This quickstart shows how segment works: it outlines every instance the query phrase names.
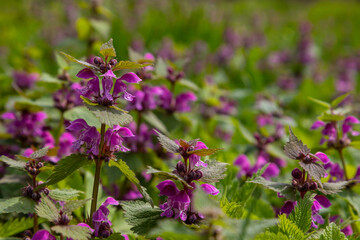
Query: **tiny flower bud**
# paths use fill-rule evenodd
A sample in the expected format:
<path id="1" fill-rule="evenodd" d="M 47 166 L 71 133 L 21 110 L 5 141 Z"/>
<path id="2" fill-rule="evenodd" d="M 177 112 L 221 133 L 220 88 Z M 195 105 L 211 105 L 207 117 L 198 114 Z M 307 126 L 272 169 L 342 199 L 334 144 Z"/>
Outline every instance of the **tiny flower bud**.
<path id="1" fill-rule="evenodd" d="M 185 164 L 183 163 L 185 162 L 179 161 L 176 166 L 176 169 L 179 174 L 185 172 L 186 168 Z"/>
<path id="2" fill-rule="evenodd" d="M 292 171 L 292 177 L 295 179 L 301 179 L 302 177 L 302 173 L 300 169 L 296 168 Z"/>
<path id="3" fill-rule="evenodd" d="M 188 174 L 188 178 L 190 181 L 195 180 L 196 174 L 194 171 L 192 171 Z"/>
<path id="4" fill-rule="evenodd" d="M 99 67 L 101 72 L 106 72 L 107 68 L 105 64 L 101 64 L 100 67 Z"/>
<path id="5" fill-rule="evenodd" d="M 34 201 L 38 201 L 41 197 L 39 193 L 35 192 L 32 194 L 32 198 Z"/>
<path id="6" fill-rule="evenodd" d="M 111 66 L 114 66 L 118 63 L 116 59 L 111 59 L 109 63 Z"/>
<path id="7" fill-rule="evenodd" d="M 180 71 L 182 72 L 179 72 L 176 76 L 177 81 L 178 80 L 184 77 L 184 72 Z"/>
<path id="8" fill-rule="evenodd" d="M 311 190 L 316 190 L 318 187 L 317 183 L 315 182 L 311 182 L 309 188 Z"/>
<path id="9" fill-rule="evenodd" d="M 31 186 L 26 186 L 25 188 L 24 186 L 22 193 L 24 197 L 32 197 L 33 191 L 33 187 Z"/>
<path id="10" fill-rule="evenodd" d="M 38 170 L 35 168 L 30 168 L 30 171 L 29 171 L 31 175 L 37 175 L 38 174 Z"/>
<path id="11" fill-rule="evenodd" d="M 187 221 L 185 221 L 189 224 L 192 224 L 196 222 L 197 220 L 196 214 L 190 214 L 192 215 L 188 216 Z"/>
<path id="12" fill-rule="evenodd" d="M 299 192 L 307 192 L 309 189 L 309 183 L 307 182 L 305 182 L 301 187 L 299 190 L 301 191 Z"/>
<path id="13" fill-rule="evenodd" d="M 167 68 L 168 74 L 172 75 L 174 73 L 174 69 L 171 67 L 169 67 Z"/>
<path id="14" fill-rule="evenodd" d="M 201 171 L 199 170 L 197 170 L 195 171 L 196 175 L 194 180 L 198 180 L 202 178 L 203 175 Z"/>
<path id="15" fill-rule="evenodd" d="M 50 193 L 48 188 L 44 188 L 43 191 L 45 195 L 49 195 L 49 193 Z"/>
<path id="16" fill-rule="evenodd" d="M 108 238 L 110 235 L 110 231 L 109 230 L 105 230 L 101 232 L 101 237 L 106 238 Z"/>
<path id="17" fill-rule="evenodd" d="M 194 146 L 190 146 L 187 150 L 187 152 L 190 152 L 195 150 Z"/>
<path id="18" fill-rule="evenodd" d="M 293 187 L 297 187 L 299 184 L 299 182 L 295 179 L 292 180 L 292 185 Z"/>
<path id="19" fill-rule="evenodd" d="M 43 163 L 42 162 L 38 162 L 36 166 L 37 169 L 39 169 L 43 167 Z"/>
<path id="20" fill-rule="evenodd" d="M 303 162 L 304 160 L 304 163 L 308 163 L 312 162 L 312 160 L 310 156 L 308 155 L 304 158 Z"/>
<path id="21" fill-rule="evenodd" d="M 98 65 L 102 63 L 103 62 L 101 58 L 100 57 L 95 57 L 94 60 L 93 58 L 94 64 Z"/>
<path id="22" fill-rule="evenodd" d="M 70 221 L 69 217 L 65 214 L 62 214 L 60 217 L 59 221 L 58 219 L 58 224 L 61 225 L 67 225 Z"/>

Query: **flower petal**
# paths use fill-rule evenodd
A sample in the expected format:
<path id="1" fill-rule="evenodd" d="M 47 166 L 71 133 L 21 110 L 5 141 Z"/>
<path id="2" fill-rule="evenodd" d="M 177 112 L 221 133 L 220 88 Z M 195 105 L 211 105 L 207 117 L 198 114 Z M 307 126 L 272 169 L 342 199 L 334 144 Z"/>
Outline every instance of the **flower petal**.
<path id="1" fill-rule="evenodd" d="M 325 164 L 329 163 L 330 161 L 327 155 L 321 152 L 318 152 L 314 155 L 316 156 Z"/>
<path id="2" fill-rule="evenodd" d="M 219 190 L 214 186 L 210 184 L 203 184 L 201 185 L 202 189 L 206 192 L 205 193 L 213 195 L 217 195 L 219 192 Z"/>
<path id="3" fill-rule="evenodd" d="M 131 72 L 127 73 L 120 77 L 119 80 L 123 80 L 130 83 L 138 83 L 142 81 L 135 73 Z"/>

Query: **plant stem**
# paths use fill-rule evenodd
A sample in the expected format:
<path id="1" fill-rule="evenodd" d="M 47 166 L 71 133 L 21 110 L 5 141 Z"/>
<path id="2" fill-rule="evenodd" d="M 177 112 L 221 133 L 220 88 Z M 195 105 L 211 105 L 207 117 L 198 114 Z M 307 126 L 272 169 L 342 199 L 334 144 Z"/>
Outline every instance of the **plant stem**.
<path id="1" fill-rule="evenodd" d="M 63 130 L 64 122 L 64 112 L 62 111 L 60 112 L 60 116 L 59 125 L 57 131 L 56 146 L 60 145 L 59 144 L 59 141 L 61 134 Z"/>
<path id="2" fill-rule="evenodd" d="M 38 216 L 36 212 L 34 212 L 33 217 L 33 221 L 34 225 L 33 230 L 34 228 L 34 235 L 38 230 Z M 36 176 L 33 176 L 33 188 L 35 189 L 37 187 Z"/>
<path id="3" fill-rule="evenodd" d="M 93 214 L 96 211 L 97 205 L 98 191 L 100 182 L 101 166 L 103 161 L 102 156 L 102 152 L 104 143 L 105 129 L 106 125 L 102 123 L 101 128 L 101 139 L 99 147 L 99 156 L 96 160 L 95 158 L 96 164 L 96 168 L 94 180 L 92 198 L 90 216 L 91 219 Z"/>
<path id="4" fill-rule="evenodd" d="M 338 148 L 337 151 L 338 149 L 339 154 L 342 164 L 342 165 L 344 172 L 345 180 L 348 181 L 349 179 L 347 173 L 345 164 L 345 160 L 343 154 L 342 148 Z"/>

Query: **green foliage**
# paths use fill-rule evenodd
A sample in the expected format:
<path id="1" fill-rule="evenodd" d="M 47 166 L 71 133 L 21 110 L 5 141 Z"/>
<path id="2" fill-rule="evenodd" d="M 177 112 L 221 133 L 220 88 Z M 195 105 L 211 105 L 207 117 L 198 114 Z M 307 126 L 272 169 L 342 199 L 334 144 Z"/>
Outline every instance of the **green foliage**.
<path id="1" fill-rule="evenodd" d="M 343 115 L 337 114 L 332 114 L 325 112 L 324 112 L 317 118 L 320 120 L 325 122 L 340 121 L 344 119 L 345 117 Z"/>
<path id="2" fill-rule="evenodd" d="M 352 93 L 353 92 L 349 92 L 347 93 L 346 93 L 342 95 L 341 95 L 335 99 L 331 102 L 331 107 L 334 108 L 336 107 Z"/>
<path id="3" fill-rule="evenodd" d="M 302 168 L 311 176 L 318 182 L 321 187 L 321 178 L 326 176 L 326 171 L 323 166 L 315 162 L 307 163 L 300 161 L 299 163 Z"/>
<path id="4" fill-rule="evenodd" d="M 311 219 L 312 214 L 312 210 L 311 210 L 313 202 L 313 196 L 310 196 L 310 198 L 308 194 L 305 198 L 300 200 L 293 211 L 291 213 L 288 218 L 300 228 L 304 233 L 308 232 L 311 226 L 312 218 Z"/>
<path id="5" fill-rule="evenodd" d="M 82 193 L 83 192 L 73 189 L 54 189 L 49 191 L 49 195 L 52 199 L 60 201 L 64 201 L 72 199 L 78 197 L 80 193 Z"/>
<path id="6" fill-rule="evenodd" d="M 91 69 L 97 71 L 99 71 L 99 68 L 98 67 L 87 62 L 83 61 L 77 59 L 72 56 L 60 51 L 60 55 L 61 53 L 68 61 L 77 63 L 83 66 Z"/>
<path id="7" fill-rule="evenodd" d="M 127 69 L 137 69 L 152 65 L 152 63 L 146 63 L 142 64 L 129 61 L 119 61 L 113 68 L 112 70 L 115 71 Z"/>
<path id="8" fill-rule="evenodd" d="M 115 125 L 119 125 L 123 126 L 128 124 L 133 120 L 131 115 L 128 114 L 122 110 L 118 108 L 110 106 L 111 107 L 107 107 L 100 105 L 95 105 L 84 102 L 85 106 L 97 117 L 100 122 L 101 123 L 105 124 L 110 127 L 112 127 Z"/>
<path id="9" fill-rule="evenodd" d="M 114 233 L 108 237 L 107 240 L 124 240 L 125 238 L 119 233 Z"/>
<path id="10" fill-rule="evenodd" d="M 290 240 L 287 236 L 280 232 L 276 233 L 271 232 L 267 231 L 264 233 L 262 233 L 256 236 L 255 240 Z"/>
<path id="11" fill-rule="evenodd" d="M 217 152 L 218 151 L 223 149 L 220 148 L 211 148 L 207 149 L 201 149 L 187 152 L 189 153 L 187 154 L 194 154 L 198 156 L 204 157 L 205 156 L 209 156 Z"/>
<path id="12" fill-rule="evenodd" d="M 25 213 L 25 214 L 34 212 L 34 205 L 35 207 L 34 201 L 28 198 L 22 197 L 13 197 L 15 198 L 4 199 L 0 199 L 0 214 L 9 213 Z"/>
<path id="13" fill-rule="evenodd" d="M 120 159 L 116 160 L 118 161 L 111 161 L 109 162 L 109 166 L 114 166 L 118 168 L 131 182 L 135 184 L 138 189 L 143 196 L 145 200 L 151 204 L 151 206 L 154 206 L 153 201 L 147 192 L 146 188 L 142 186 L 141 186 L 140 182 L 137 178 L 134 172 L 130 169 L 126 163 Z"/>
<path id="14" fill-rule="evenodd" d="M 50 229 L 52 230 L 59 234 L 61 234 L 65 237 L 74 239 L 75 240 L 87 240 L 90 238 L 91 234 L 91 232 L 89 228 L 75 225 L 56 225 L 58 226 L 54 226 Z"/>
<path id="15" fill-rule="evenodd" d="M 225 198 L 221 201 L 221 207 L 223 211 L 227 216 L 231 218 L 240 219 L 242 216 L 244 212 L 244 203 L 230 202 Z"/>
<path id="16" fill-rule="evenodd" d="M 46 156 L 49 150 L 49 148 L 48 147 L 44 147 L 44 148 L 38 150 L 34 152 L 30 155 L 30 158 L 36 159 L 39 158 Z"/>
<path id="17" fill-rule="evenodd" d="M 11 167 L 23 170 L 25 171 L 24 166 L 25 168 L 25 162 L 19 161 L 14 160 L 4 155 L 0 157 L 0 161 L 4 162 L 10 166 Z"/>
<path id="18" fill-rule="evenodd" d="M 142 115 L 145 121 L 151 125 L 155 128 L 167 134 L 168 134 L 167 128 L 166 127 L 164 123 L 152 112 L 147 112 Z"/>
<path id="19" fill-rule="evenodd" d="M 128 224 L 132 226 L 131 230 L 135 233 L 142 235 L 146 234 L 156 225 L 157 221 L 163 218 L 159 215 L 163 212 L 159 207 L 153 207 L 149 204 L 142 201 L 137 200 L 135 201 L 123 201 L 120 203 L 124 210 L 124 215 Z"/>
<path id="20" fill-rule="evenodd" d="M 305 156 L 309 154 L 310 153 L 310 149 L 305 145 L 303 144 L 301 140 L 297 138 L 290 127 L 289 128 L 289 141 L 285 144 L 284 149 L 285 154 L 290 158 L 293 159 L 298 159 L 298 158 L 301 154 Z"/>
<path id="21" fill-rule="evenodd" d="M 84 106 L 79 106 L 81 107 L 76 107 L 69 110 L 64 113 L 64 117 L 69 120 L 73 121 L 80 118 L 85 120 L 89 126 L 95 126 L 96 128 L 100 128 L 101 124 L 97 117 Z"/>
<path id="22" fill-rule="evenodd" d="M 0 236 L 3 237 L 9 237 L 22 232 L 28 229 L 33 227 L 33 220 L 32 218 L 28 218 L 22 217 L 24 218 L 15 218 L 9 221 L 2 223 L 0 223 Z M 41 221 L 43 220 L 39 219 L 39 223 L 43 222 Z"/>
<path id="23" fill-rule="evenodd" d="M 64 207 L 65 211 L 71 214 L 73 211 L 81 207 L 86 204 L 87 200 L 88 201 L 92 199 L 84 199 L 80 200 L 72 200 L 65 202 Z"/>
<path id="24" fill-rule="evenodd" d="M 53 185 L 59 182 L 69 176 L 81 167 L 85 165 L 90 163 L 86 155 L 82 154 L 73 154 L 64 158 L 59 161 L 49 177 L 47 178 L 46 182 L 37 187 L 37 189 L 39 189 L 45 186 Z"/>
<path id="25" fill-rule="evenodd" d="M 279 216 L 279 222 L 278 226 L 280 231 L 291 239 L 298 240 L 302 240 L 306 239 L 306 237 L 304 233 L 294 222 L 287 218 L 285 214 L 283 214 Z"/>
<path id="26" fill-rule="evenodd" d="M 226 175 L 227 166 L 230 164 L 226 163 L 220 162 L 216 160 L 206 160 L 205 163 L 209 165 L 206 167 L 200 167 L 201 172 L 202 170 L 203 175 L 201 179 L 199 179 L 203 182 L 208 183 L 218 182 L 221 178 L 222 180 Z"/>
<path id="27" fill-rule="evenodd" d="M 189 188 L 194 188 L 186 182 L 182 177 L 175 174 L 171 172 L 166 172 L 155 169 L 149 166 L 148 165 L 147 173 L 149 174 L 153 174 L 159 177 L 166 179 L 172 179 L 181 182 L 181 183 Z"/>
<path id="28" fill-rule="evenodd" d="M 331 104 L 330 104 L 326 102 L 312 97 L 308 97 L 309 99 L 310 100 L 315 103 L 328 109 L 331 108 Z"/>
<path id="29" fill-rule="evenodd" d="M 167 137 L 159 132 L 155 130 L 156 134 L 157 132 L 158 137 L 157 137 L 159 141 L 163 148 L 169 152 L 174 153 L 178 153 L 180 147 L 179 146 L 176 142 Z"/>
<path id="30" fill-rule="evenodd" d="M 38 216 L 46 219 L 51 222 L 53 222 L 57 221 L 60 217 L 59 211 L 58 210 L 55 205 L 48 197 L 43 194 L 40 202 L 36 205 L 35 209 Z"/>
<path id="31" fill-rule="evenodd" d="M 276 192 L 279 193 L 284 196 L 288 199 L 295 201 L 296 199 L 296 191 L 292 186 L 292 185 L 285 183 L 281 183 L 269 181 L 260 176 L 257 177 L 249 181 L 250 182 L 260 184 L 267 188 Z"/>
<path id="32" fill-rule="evenodd" d="M 113 45 L 113 39 L 110 39 L 109 41 L 102 44 L 100 48 L 100 54 L 102 54 L 105 58 L 112 57 L 116 57 L 116 52 Z"/>
<path id="33" fill-rule="evenodd" d="M 251 133 L 244 125 L 234 118 L 233 121 L 233 123 L 237 129 L 241 134 L 246 141 L 251 144 L 255 144 L 256 142 L 255 138 L 254 137 Z"/>
<path id="34" fill-rule="evenodd" d="M 338 182 L 330 182 L 324 183 L 323 182 L 322 187 L 318 188 L 318 190 L 326 195 L 339 193 L 340 192 L 350 184 L 350 181 L 342 181 Z"/>
<path id="35" fill-rule="evenodd" d="M 347 239 L 344 234 L 344 233 L 341 232 L 339 227 L 334 223 L 330 223 L 324 230 L 322 234 L 320 236 L 319 240 L 335 240 L 333 239 L 339 240 L 343 240 Z"/>

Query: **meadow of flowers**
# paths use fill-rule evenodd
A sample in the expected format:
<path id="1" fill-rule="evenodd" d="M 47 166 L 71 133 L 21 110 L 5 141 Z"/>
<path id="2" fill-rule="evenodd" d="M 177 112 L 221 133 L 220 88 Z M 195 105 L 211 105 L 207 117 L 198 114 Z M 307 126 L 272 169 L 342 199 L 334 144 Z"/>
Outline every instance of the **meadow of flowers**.
<path id="1" fill-rule="evenodd" d="M 360 1 L 290 1 L 280 0 L 224 1 L 128 0 L 124 1 L 90 0 L 32 1 L 20 0 L 4 2 L 0 11 L 0 93 L 0 239 L 54 240 L 123 239 L 190 240 L 194 239 L 319 240 L 360 240 L 360 104 L 359 100 L 360 54 Z"/>

